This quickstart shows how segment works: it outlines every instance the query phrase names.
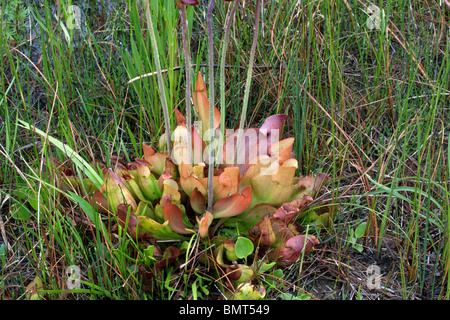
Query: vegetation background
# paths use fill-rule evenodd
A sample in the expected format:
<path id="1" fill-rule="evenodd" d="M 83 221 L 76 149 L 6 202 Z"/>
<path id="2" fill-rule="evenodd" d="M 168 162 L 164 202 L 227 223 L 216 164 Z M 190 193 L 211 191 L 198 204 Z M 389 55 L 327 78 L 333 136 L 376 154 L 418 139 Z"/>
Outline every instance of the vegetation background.
<path id="1" fill-rule="evenodd" d="M 450 172 L 448 135 L 450 131 L 450 3 L 446 0 L 380 0 L 372 3 L 365 0 L 317 0 L 311 1 L 263 0 L 260 30 L 246 124 L 256 126 L 270 114 L 285 113 L 289 118 L 284 135 L 296 137 L 295 148 L 300 174 L 324 172 L 332 177 L 315 204 L 335 213 L 333 223 L 318 235 L 321 243 L 302 263 L 266 277 L 269 299 L 448 299 L 450 294 L 448 276 L 450 264 Z M 48 299 L 128 299 L 221 298 L 213 283 L 199 268 L 190 270 L 168 270 L 152 290 L 147 289 L 137 269 L 137 261 L 146 255 L 131 256 L 135 245 L 127 240 L 110 242 L 99 232 L 92 232 L 84 212 L 75 206 L 64 207 L 54 187 L 58 178 L 48 159 L 53 156 L 67 162 L 67 157 L 45 139 L 20 126 L 18 120 L 26 121 L 66 144 L 88 161 L 96 159 L 108 165 L 113 154 L 128 160 L 142 153 L 141 142 L 155 145 L 163 129 L 162 113 L 147 29 L 141 2 L 108 0 L 93 1 L 1 0 L 0 71 L 0 299 L 27 299 L 35 286 Z M 170 109 L 184 110 L 184 75 L 179 14 L 173 0 L 152 0 L 151 4 Z M 226 63 L 227 127 L 237 127 L 240 116 L 254 22 L 254 1 L 242 0 L 233 23 Z M 206 1 L 200 1 L 199 7 L 188 7 L 192 57 L 195 71 L 201 71 L 207 83 Z M 230 3 L 216 0 L 213 17 L 216 60 L 218 65 L 224 24 Z M 66 269 L 72 265 L 80 266 L 82 287 L 71 292 L 66 289 Z M 69 5 L 76 5 L 79 11 L 68 10 Z"/>

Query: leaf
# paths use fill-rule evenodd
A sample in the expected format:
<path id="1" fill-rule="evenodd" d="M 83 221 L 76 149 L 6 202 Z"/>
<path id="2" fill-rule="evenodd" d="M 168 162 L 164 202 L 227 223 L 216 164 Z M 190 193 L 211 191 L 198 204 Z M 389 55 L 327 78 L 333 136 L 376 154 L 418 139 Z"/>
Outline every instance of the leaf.
<path id="1" fill-rule="evenodd" d="M 144 256 L 143 254 L 145 264 L 149 267 L 151 267 L 157 260 L 154 256 L 154 247 L 153 245 L 149 245 L 146 249 L 143 250 Z"/>
<path id="2" fill-rule="evenodd" d="M 359 224 L 357 228 L 355 230 L 355 237 L 358 238 L 362 238 L 360 237 L 364 236 L 366 228 L 366 224 L 368 223 L 364 222 L 360 224 Z"/>
<path id="3" fill-rule="evenodd" d="M 141 215 L 137 215 L 136 217 L 137 219 L 138 233 L 145 232 L 152 234 L 168 225 L 168 221 L 167 221 L 162 224 L 156 221 L 149 217 Z"/>
<path id="4" fill-rule="evenodd" d="M 105 195 L 99 190 L 97 190 L 93 193 L 85 196 L 82 198 L 85 200 L 94 208 L 100 213 L 109 213 L 110 211 L 110 207 L 109 202 Z"/>
<path id="5" fill-rule="evenodd" d="M 190 197 L 190 203 L 193 210 L 198 214 L 202 214 L 206 209 L 206 200 L 202 193 L 196 188 L 195 188 L 191 194 Z"/>
<path id="6" fill-rule="evenodd" d="M 239 182 L 239 167 L 226 167 L 222 173 L 218 176 L 213 176 L 213 201 L 214 203 L 221 199 L 225 198 L 231 194 L 234 194 L 238 192 Z M 207 182 L 208 178 L 203 178 Z"/>
<path id="7" fill-rule="evenodd" d="M 251 179 L 251 184 L 253 188 L 254 200 L 251 204 L 264 203 L 269 203 L 278 206 L 289 200 L 290 197 L 294 188 L 293 183 L 297 166 L 297 160 L 291 159 L 293 161 L 285 161 L 273 174 L 269 175 L 262 171 Z"/>
<path id="8" fill-rule="evenodd" d="M 303 198 L 308 195 L 314 198 L 315 196 L 322 187 L 330 178 L 328 175 L 321 173 L 316 176 L 312 175 L 305 177 L 299 180 L 294 189 L 292 194 L 291 199 L 292 200 Z"/>
<path id="9" fill-rule="evenodd" d="M 167 247 L 162 256 L 162 259 L 156 263 L 155 268 L 160 271 L 166 268 L 170 265 L 174 263 L 181 253 L 179 249 L 174 246 L 170 246 L 168 247 Z"/>
<path id="10" fill-rule="evenodd" d="M 4 244 L 3 243 L 0 247 L 0 257 L 5 256 L 6 256 L 7 252 L 7 246 Z"/>
<path id="11" fill-rule="evenodd" d="M 269 216 L 274 214 L 277 210 L 276 208 L 268 204 L 258 204 L 251 209 L 242 219 L 236 219 L 238 227 L 241 232 L 245 232 L 249 230 L 253 227 L 258 223 L 263 220 L 264 217 Z"/>
<path id="12" fill-rule="evenodd" d="M 200 72 L 198 72 L 198 78 L 197 76 L 196 86 L 193 97 L 194 107 L 198 115 L 201 122 L 202 130 L 201 134 L 203 134 L 210 129 L 209 116 L 209 101 L 205 84 L 202 76 Z M 214 128 L 218 128 L 220 121 L 220 111 L 214 106 L 214 125 L 213 123 Z"/>
<path id="13" fill-rule="evenodd" d="M 280 294 L 278 297 L 279 299 L 284 300 L 311 300 L 311 296 L 310 296 L 307 294 L 300 294 L 297 296 L 290 293 L 288 293 L 282 292 L 284 293 L 280 293 Z"/>
<path id="14" fill-rule="evenodd" d="M 132 194 L 130 190 L 126 187 L 125 182 L 123 178 L 119 176 L 110 168 L 105 174 L 105 179 L 103 184 L 99 192 L 106 193 L 112 210 L 115 212 L 120 204 L 127 204 L 131 206 L 133 213 L 137 208 L 137 203 Z"/>
<path id="15" fill-rule="evenodd" d="M 171 230 L 170 226 L 168 224 L 163 227 L 157 230 L 152 230 L 151 234 L 155 239 L 160 240 L 170 240 L 174 241 L 177 240 L 181 240 L 185 238 L 186 237 L 182 235 L 175 232 Z"/>
<path id="16" fill-rule="evenodd" d="M 165 165 L 166 160 L 170 157 L 169 156 L 163 153 L 155 153 L 155 151 L 149 146 L 143 143 L 142 146 L 144 154 L 144 160 L 148 162 L 152 167 L 152 172 L 153 172 L 160 176 L 163 172 Z"/>
<path id="17" fill-rule="evenodd" d="M 240 258 L 236 256 L 235 249 L 236 244 L 231 240 L 225 240 L 223 243 L 224 251 L 226 258 L 230 261 L 235 261 L 239 259 Z"/>
<path id="18" fill-rule="evenodd" d="M 354 229 L 350 228 L 349 230 L 349 234 L 348 238 L 351 243 L 354 244 L 356 243 L 356 237 L 354 237 Z"/>
<path id="19" fill-rule="evenodd" d="M 273 219 L 267 218 L 262 220 L 250 229 L 249 234 L 250 239 L 259 246 L 265 248 L 274 246 L 277 242 L 277 236 L 272 226 Z"/>
<path id="20" fill-rule="evenodd" d="M 191 195 L 196 188 L 203 196 L 206 196 L 207 194 L 206 188 L 204 186 L 193 173 L 193 169 L 190 165 L 186 165 L 183 163 L 180 164 L 180 185 L 184 192 L 189 196 L 191 196 Z"/>
<path id="21" fill-rule="evenodd" d="M 279 139 L 281 130 L 287 117 L 286 115 L 277 114 L 267 118 L 260 128 L 249 128 L 242 131 L 236 130 L 227 136 L 223 151 L 224 158 L 220 160 L 227 164 L 233 164 L 236 156 L 236 165 L 239 167 L 241 175 L 245 173 L 249 167 L 249 165 L 256 163 L 256 159 L 261 156 L 266 156 L 270 154 L 270 151 L 273 141 L 276 145 L 280 143 Z M 289 144 L 291 144 L 290 148 L 292 149 L 294 138 L 289 138 L 278 147 L 273 150 L 282 151 L 279 149 L 289 148 Z M 240 133 L 242 134 L 241 139 L 241 143 L 237 151 L 237 140 Z M 283 158 L 287 152 L 290 157 L 290 150 L 283 154 Z"/>
<path id="22" fill-rule="evenodd" d="M 206 211 L 202 218 L 199 221 L 198 217 L 196 217 L 199 227 L 198 226 L 200 237 L 202 238 L 206 237 L 208 234 L 208 229 L 212 222 L 214 218 L 212 214 L 208 211 Z"/>
<path id="23" fill-rule="evenodd" d="M 249 282 L 250 282 L 253 276 L 254 276 L 254 272 L 253 269 L 245 265 L 241 264 L 235 266 L 238 269 L 234 272 L 239 271 L 237 272 L 239 276 L 239 277 L 233 281 L 233 282 L 235 286 L 242 283 Z M 227 268 L 227 273 L 231 271 L 232 272 L 234 265 L 233 267 L 231 267 Z"/>
<path id="24" fill-rule="evenodd" d="M 276 264 L 276 262 L 272 262 L 270 263 L 262 263 L 261 267 L 259 271 L 261 273 L 263 273 L 273 268 Z"/>
<path id="25" fill-rule="evenodd" d="M 87 162 L 71 148 L 57 139 L 51 136 L 37 128 L 24 121 L 20 119 L 17 119 L 19 126 L 35 132 L 47 139 L 62 152 L 69 158 L 73 161 L 73 162 L 81 171 L 85 173 L 88 178 L 95 184 L 98 189 L 100 189 L 103 183 L 103 181 L 99 174 L 95 171 L 93 167 Z"/>
<path id="26" fill-rule="evenodd" d="M 278 284 L 279 286 L 280 280 L 281 279 L 283 279 L 284 275 L 282 270 L 280 269 L 275 269 L 274 271 L 273 269 L 272 275 L 269 277 L 267 277 L 266 281 L 270 288 L 276 288 Z M 274 261 L 273 263 L 275 263 Z"/>
<path id="27" fill-rule="evenodd" d="M 173 231 L 179 234 L 190 234 L 193 232 L 192 231 L 186 228 L 188 227 L 184 224 L 183 219 L 183 214 L 181 210 L 177 205 L 173 204 L 170 200 L 166 200 L 166 202 L 163 208 L 164 219 L 169 221 L 169 225 L 172 230 Z"/>
<path id="28" fill-rule="evenodd" d="M 38 277 L 35 277 L 33 281 L 29 283 L 25 289 L 25 296 L 27 300 L 42 300 L 42 295 L 41 297 L 40 291 L 43 290 L 43 284 L 42 280 Z"/>
<path id="29" fill-rule="evenodd" d="M 268 257 L 271 261 L 276 261 L 278 266 L 286 267 L 295 263 L 302 253 L 304 252 L 306 253 L 312 249 L 315 245 L 320 243 L 318 239 L 312 235 L 297 235 L 287 240 L 285 244 L 278 247 L 274 250 L 269 252 Z"/>
<path id="30" fill-rule="evenodd" d="M 280 164 L 284 163 L 286 161 L 291 158 L 291 155 L 293 146 L 295 139 L 293 138 L 288 138 L 283 140 L 282 140 L 270 146 L 269 151 L 270 156 L 276 156 L 278 159 Z"/>
<path id="31" fill-rule="evenodd" d="M 245 258 L 251 254 L 252 252 L 253 254 L 254 247 L 253 242 L 249 239 L 245 237 L 238 237 L 235 247 L 235 252 L 236 256 L 240 259 Z"/>
<path id="32" fill-rule="evenodd" d="M 259 300 L 265 297 L 266 293 L 266 291 L 264 287 L 257 285 L 252 285 L 251 283 L 247 282 L 238 286 L 234 298 L 234 300 Z"/>
<path id="33" fill-rule="evenodd" d="M 18 200 L 24 203 L 27 202 L 30 204 L 33 209 L 37 211 L 39 203 L 37 199 L 37 196 L 32 189 L 27 186 L 28 187 L 19 187 L 14 191 L 14 195 L 17 196 Z"/>
<path id="34" fill-rule="evenodd" d="M 247 210 L 250 206 L 252 201 L 252 188 L 253 187 L 249 186 L 243 190 L 242 190 L 241 194 L 234 194 L 226 198 L 221 199 L 215 203 L 212 209 L 212 213 L 216 219 L 219 218 L 227 218 L 235 216 L 240 214 Z"/>
<path id="35" fill-rule="evenodd" d="M 25 204 L 21 203 L 16 203 L 11 206 L 11 208 L 12 216 L 16 219 L 17 219 L 21 221 L 27 221 L 32 214 L 31 212 Z"/>

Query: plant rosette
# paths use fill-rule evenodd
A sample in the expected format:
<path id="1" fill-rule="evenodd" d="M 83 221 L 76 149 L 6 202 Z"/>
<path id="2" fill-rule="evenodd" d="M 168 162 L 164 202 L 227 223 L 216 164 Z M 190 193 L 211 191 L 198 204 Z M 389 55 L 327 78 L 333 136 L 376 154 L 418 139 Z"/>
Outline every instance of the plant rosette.
<path id="1" fill-rule="evenodd" d="M 146 144 L 142 144 L 143 154 L 127 164 L 118 157 L 113 157 L 113 166 L 109 168 L 103 167 L 103 184 L 98 190 L 90 183 L 89 193 L 83 197 L 100 212 L 107 212 L 116 217 L 119 225 L 138 241 L 175 240 L 186 239 L 196 234 L 206 243 L 220 234 L 222 228 L 234 228 L 247 237 L 238 237 L 236 243 L 226 238 L 217 248 L 214 259 L 228 273 L 228 277 L 237 284 L 243 283 L 252 277 L 253 271 L 243 263 L 235 262 L 244 260 L 258 247 L 260 253 L 268 253 L 267 258 L 281 266 L 288 266 L 296 262 L 301 255 L 312 250 L 319 241 L 314 235 L 300 235 L 296 220 L 302 216 L 329 177 L 323 174 L 300 177 L 295 176 L 298 164 L 292 153 L 294 138 L 276 140 L 287 118 L 285 115 L 274 115 L 266 119 L 260 128 L 248 128 L 244 133 L 246 140 L 236 152 L 236 132 L 224 136 L 222 158 L 216 160 L 220 165 L 213 170 L 212 185 L 212 210 L 207 212 L 208 186 L 208 163 L 201 161 L 191 163 L 187 157 L 189 147 L 192 151 L 193 159 L 202 160 L 202 156 L 208 149 L 208 131 L 203 129 L 209 128 L 209 103 L 203 78 L 199 73 L 194 94 L 194 106 L 203 126 L 187 128 L 184 116 L 177 111 L 177 126 L 172 134 L 173 142 L 172 155 L 162 149 L 159 153 Z M 56 161 L 55 165 L 62 174 L 61 184 L 66 190 L 85 182 L 74 175 L 74 171 Z M 220 112 L 215 108 L 214 126 L 217 130 L 220 123 Z M 246 155 L 236 164 L 233 160 L 235 154 Z M 187 145 L 188 132 L 192 133 L 192 146 Z M 165 133 L 160 139 L 161 144 L 165 143 Z M 171 261 L 178 255 L 171 254 Z"/>

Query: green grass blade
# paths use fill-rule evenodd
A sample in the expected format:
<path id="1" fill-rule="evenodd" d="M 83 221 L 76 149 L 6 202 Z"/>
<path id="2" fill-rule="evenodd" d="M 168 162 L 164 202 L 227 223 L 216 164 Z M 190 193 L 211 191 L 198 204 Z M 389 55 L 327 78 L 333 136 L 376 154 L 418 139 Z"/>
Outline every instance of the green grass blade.
<path id="1" fill-rule="evenodd" d="M 57 139 L 51 136 L 39 129 L 20 119 L 17 119 L 18 125 L 29 130 L 37 133 L 43 137 L 48 139 L 51 143 L 67 156 L 68 158 L 72 160 L 76 167 L 77 167 L 95 184 L 97 188 L 100 188 L 103 183 L 103 181 L 99 174 L 95 171 L 93 167 L 87 162 L 71 148 Z"/>

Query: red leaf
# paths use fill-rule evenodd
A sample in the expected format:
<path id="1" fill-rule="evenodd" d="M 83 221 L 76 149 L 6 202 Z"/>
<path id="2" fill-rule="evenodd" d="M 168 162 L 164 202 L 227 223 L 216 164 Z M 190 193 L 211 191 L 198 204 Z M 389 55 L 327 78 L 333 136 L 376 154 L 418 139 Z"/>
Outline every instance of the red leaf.
<path id="1" fill-rule="evenodd" d="M 309 196 L 305 196 L 304 198 L 295 200 L 290 203 L 285 203 L 280 206 L 275 213 L 274 212 L 273 218 L 282 220 L 283 222 L 288 223 L 296 218 L 296 217 L 299 213 L 303 211 L 304 207 L 309 203 L 313 201 L 313 198 Z"/>
<path id="2" fill-rule="evenodd" d="M 199 233 L 201 238 L 203 238 L 207 236 L 209 227 L 211 224 L 214 218 L 212 214 L 208 211 L 206 211 L 203 217 L 199 220 L 197 216 L 196 218 L 199 226 Z"/>
<path id="3" fill-rule="evenodd" d="M 255 163 L 257 158 L 262 155 L 269 155 L 272 143 L 278 143 L 281 135 L 281 130 L 287 117 L 286 115 L 279 114 L 268 117 L 260 128 L 250 128 L 243 130 L 240 147 L 239 150 L 235 150 L 237 145 L 237 138 L 240 131 L 235 131 L 227 137 L 223 149 L 223 157 L 222 162 L 226 165 L 234 165 L 235 155 L 237 155 L 236 160 L 236 165 L 239 167 L 241 176 L 247 171 L 249 164 Z M 283 149 L 290 146 L 288 142 L 285 147 L 283 144 Z M 283 158 L 287 152 L 290 155 L 290 149 L 283 154 Z M 290 138 L 289 143 L 292 139 L 292 145 L 294 138 Z"/>
<path id="4" fill-rule="evenodd" d="M 288 266 L 296 262 L 304 250 L 306 253 L 312 249 L 315 245 L 320 243 L 318 239 L 311 235 L 306 236 L 304 235 L 299 235 L 290 238 L 284 245 L 280 246 L 274 250 L 269 253 L 269 257 L 272 261 L 276 261 L 278 265 L 283 266 Z"/>
<path id="5" fill-rule="evenodd" d="M 190 197 L 190 202 L 191 208 L 198 214 L 202 214 L 204 211 L 205 213 L 206 205 L 206 200 L 202 193 L 196 188 L 195 188 L 191 194 Z"/>
<path id="6" fill-rule="evenodd" d="M 176 205 L 171 203 L 170 199 L 166 199 L 163 209 L 163 211 L 164 219 L 169 221 L 169 225 L 172 230 L 172 231 L 176 232 L 180 234 L 190 234 L 193 232 L 191 231 L 186 229 L 186 225 L 183 223 L 182 216 L 182 212 L 180 208 Z"/>
<path id="7" fill-rule="evenodd" d="M 131 212 L 129 212 L 129 206 L 124 204 L 120 204 L 117 209 L 118 210 L 117 214 L 119 223 L 122 228 L 125 228 L 126 223 L 127 225 L 127 232 L 132 236 L 136 235 L 137 231 L 137 224 L 138 224 L 136 216 Z"/>
<path id="8" fill-rule="evenodd" d="M 206 87 L 202 76 L 199 71 L 196 83 L 196 88 L 193 96 L 194 106 L 197 113 L 201 121 L 202 129 L 202 135 L 210 128 L 209 121 L 209 102 Z M 214 107 L 214 129 L 218 128 L 220 121 L 220 111 Z"/>
<path id="9" fill-rule="evenodd" d="M 158 271 L 164 270 L 166 268 L 170 265 L 173 264 L 181 253 L 179 249 L 174 246 L 171 246 L 167 247 L 162 256 L 162 259 L 155 264 L 155 269 Z"/>
<path id="10" fill-rule="evenodd" d="M 232 217 L 240 214 L 247 210 L 250 206 L 252 201 L 252 188 L 253 187 L 249 186 L 242 190 L 241 194 L 234 194 L 230 196 L 217 201 L 212 208 L 212 212 L 215 218 L 219 218 Z"/>
<path id="11" fill-rule="evenodd" d="M 108 199 L 105 196 L 100 190 L 96 190 L 94 193 L 84 197 L 83 198 L 90 203 L 92 207 L 97 208 L 98 212 L 102 213 L 106 213 L 109 212 L 110 208 Z"/>

